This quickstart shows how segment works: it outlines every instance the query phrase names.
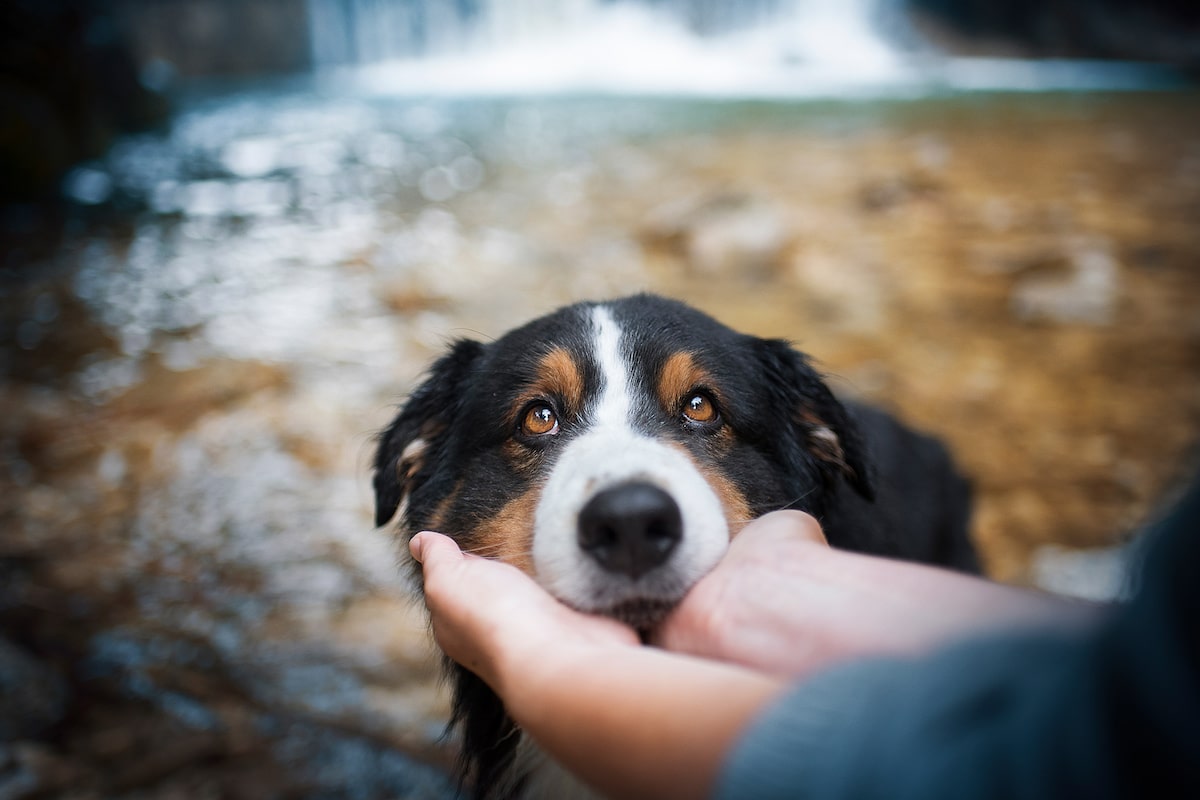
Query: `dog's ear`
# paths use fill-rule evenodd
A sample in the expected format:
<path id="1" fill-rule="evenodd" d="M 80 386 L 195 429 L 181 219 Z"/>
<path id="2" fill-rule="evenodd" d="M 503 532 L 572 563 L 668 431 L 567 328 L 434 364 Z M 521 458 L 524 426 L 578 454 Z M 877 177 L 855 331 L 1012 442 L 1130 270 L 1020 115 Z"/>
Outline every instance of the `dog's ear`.
<path id="1" fill-rule="evenodd" d="M 772 401 L 786 409 L 791 424 L 790 431 L 797 444 L 816 460 L 826 478 L 841 476 L 861 495 L 868 500 L 874 500 L 873 474 L 858 427 L 812 366 L 806 356 L 792 348 L 788 342 L 777 339 L 759 340 L 757 348 L 772 395 Z"/>
<path id="2" fill-rule="evenodd" d="M 422 472 L 429 452 L 436 447 L 457 414 L 464 394 L 463 390 L 472 365 L 483 351 L 484 344 L 466 339 L 454 343 L 449 352 L 434 363 L 426 379 L 410 397 L 392 423 L 380 434 L 374 462 L 375 523 L 378 528 L 390 521 L 403 501 L 424 479 Z"/>

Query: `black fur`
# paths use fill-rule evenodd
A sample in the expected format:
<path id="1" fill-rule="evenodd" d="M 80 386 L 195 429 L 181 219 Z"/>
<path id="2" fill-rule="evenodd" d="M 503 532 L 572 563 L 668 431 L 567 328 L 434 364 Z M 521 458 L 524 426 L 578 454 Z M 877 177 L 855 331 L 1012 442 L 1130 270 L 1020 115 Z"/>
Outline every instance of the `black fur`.
<path id="1" fill-rule="evenodd" d="M 909 430 L 881 411 L 838 401 L 805 356 L 784 342 L 739 334 L 684 304 L 649 295 L 640 295 L 606 304 L 622 329 L 622 348 L 636 379 L 650 386 L 671 353 L 687 351 L 718 381 L 722 418 L 736 435 L 722 441 L 680 430 L 677 412 L 662 407 L 649 393 L 641 397 L 637 417 L 646 434 L 672 438 L 692 451 L 698 461 L 716 464 L 742 491 L 753 518 L 783 507 L 807 511 L 819 519 L 832 546 L 976 571 L 978 566 L 968 535 L 969 488 L 938 441 Z M 601 378 L 589 350 L 588 303 L 568 307 L 534 321 L 489 344 L 460 340 L 441 358 L 380 438 L 375 460 L 376 525 L 385 525 L 407 501 L 399 532 L 406 538 L 428 526 L 438 503 L 446 505 L 442 530 L 469 548 L 472 528 L 529 485 L 530 477 L 505 459 L 502 446 L 513 435 L 513 421 L 504 416 L 512 398 L 529 381 L 538 358 L 552 346 L 565 348 L 582 368 L 586 393 L 595 393 Z M 462 737 L 462 776 L 480 798 L 505 797 L 520 790 L 510 771 L 519 736 L 501 701 L 474 674 L 448 661 L 454 684 L 452 723 Z M 535 470 L 551 470 L 557 447 L 570 440 L 570 426 L 583 418 L 584 409 L 562 408 L 564 434 L 553 445 L 530 456 Z"/>
<path id="2" fill-rule="evenodd" d="M 449 727 L 457 730 L 462 738 L 458 762 L 460 789 L 469 782 L 476 798 L 494 798 L 514 796 L 520 792 L 522 776 L 512 776 L 511 769 L 519 739 L 518 727 L 508 714 L 501 699 L 477 675 L 446 658 L 447 667 L 453 678 L 452 712 Z"/>
<path id="3" fill-rule="evenodd" d="M 466 395 L 465 389 L 473 366 L 483 352 L 485 346 L 472 340 L 459 340 L 452 345 L 450 352 L 435 363 L 425 381 L 413 394 L 390 426 L 380 434 L 374 465 L 375 525 L 382 526 L 391 520 L 403 499 L 411 500 L 407 518 L 425 520 L 432 509 L 428 502 L 411 508 L 412 497 L 427 501 L 448 490 L 446 483 L 451 476 L 441 465 L 454 451 L 448 444 L 455 432 L 455 422 L 460 418 Z M 420 463 L 409 465 L 400 462 L 407 447 L 419 438 L 427 443 L 420 457 Z M 436 482 L 425 491 L 432 478 Z M 407 466 L 414 468 L 409 475 Z"/>

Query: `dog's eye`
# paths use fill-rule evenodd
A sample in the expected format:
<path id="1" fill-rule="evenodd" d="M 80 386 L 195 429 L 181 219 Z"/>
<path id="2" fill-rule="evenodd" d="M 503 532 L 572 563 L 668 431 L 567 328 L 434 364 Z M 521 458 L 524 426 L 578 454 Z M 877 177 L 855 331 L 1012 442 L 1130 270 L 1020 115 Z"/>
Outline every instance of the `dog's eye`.
<path id="1" fill-rule="evenodd" d="M 530 436 L 539 436 L 557 433 L 558 429 L 558 419 L 553 409 L 548 405 L 540 403 L 530 407 L 526 412 L 521 424 L 521 433 Z"/>
<path id="2" fill-rule="evenodd" d="M 716 420 L 718 415 L 716 406 L 708 396 L 702 393 L 696 393 L 686 400 L 683 406 L 683 414 L 688 420 L 698 423 L 710 423 Z"/>

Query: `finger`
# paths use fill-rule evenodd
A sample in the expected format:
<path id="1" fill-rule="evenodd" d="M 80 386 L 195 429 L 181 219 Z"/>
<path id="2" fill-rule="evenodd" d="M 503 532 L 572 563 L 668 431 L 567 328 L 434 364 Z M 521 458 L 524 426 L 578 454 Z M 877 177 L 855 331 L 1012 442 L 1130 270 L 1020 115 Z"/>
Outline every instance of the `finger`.
<path id="1" fill-rule="evenodd" d="M 413 558 L 427 568 L 431 562 L 440 562 L 444 559 L 462 558 L 463 554 L 454 540 L 442 534 L 431 531 L 422 531 L 413 536 L 408 545 Z"/>
<path id="2" fill-rule="evenodd" d="M 815 518 L 804 512 L 792 510 L 785 510 L 770 513 L 751 522 L 737 535 L 731 548 L 752 546 L 754 542 L 767 541 L 791 542 L 802 541 L 819 544 L 828 544 L 824 534 Z"/>

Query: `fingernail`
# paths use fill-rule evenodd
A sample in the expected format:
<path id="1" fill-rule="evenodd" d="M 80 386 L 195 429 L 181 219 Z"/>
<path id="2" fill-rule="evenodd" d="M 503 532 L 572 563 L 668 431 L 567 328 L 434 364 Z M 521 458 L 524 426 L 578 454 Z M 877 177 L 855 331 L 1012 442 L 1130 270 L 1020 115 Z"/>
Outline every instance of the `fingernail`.
<path id="1" fill-rule="evenodd" d="M 421 533 L 418 533 L 410 539 L 409 547 L 411 555 L 418 563 L 422 563 L 422 549 L 423 539 Z"/>

